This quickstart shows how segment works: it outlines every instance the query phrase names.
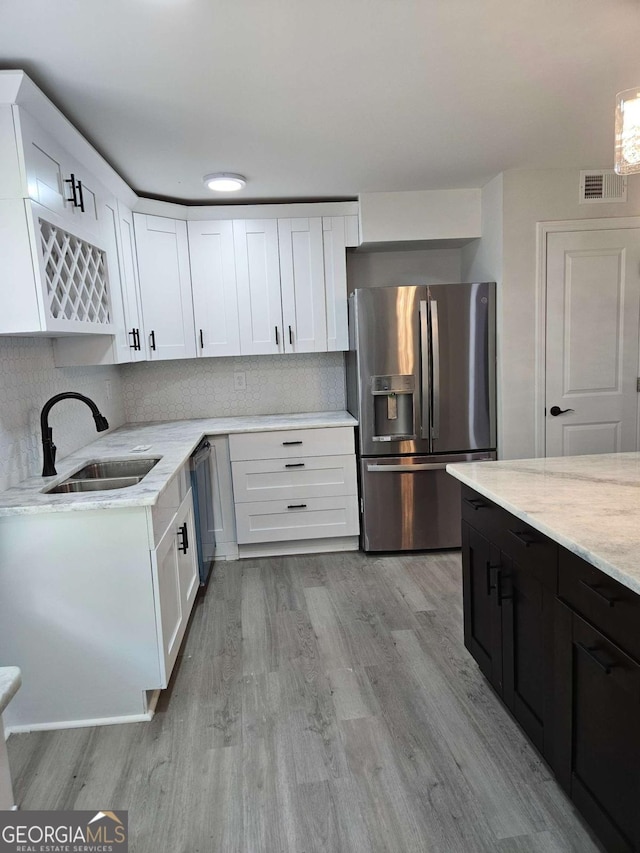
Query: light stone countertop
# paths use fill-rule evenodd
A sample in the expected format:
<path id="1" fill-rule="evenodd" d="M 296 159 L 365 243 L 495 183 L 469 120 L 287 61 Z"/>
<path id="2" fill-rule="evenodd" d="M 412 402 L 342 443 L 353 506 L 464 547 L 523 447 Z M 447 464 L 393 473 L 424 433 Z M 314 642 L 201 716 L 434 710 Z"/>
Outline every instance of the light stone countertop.
<path id="1" fill-rule="evenodd" d="M 9 667 L 0 667 L 0 716 L 5 709 L 22 684 L 21 672 L 19 668 L 11 666 Z"/>
<path id="2" fill-rule="evenodd" d="M 634 591 L 640 594 L 640 452 L 457 464 L 447 465 L 447 471 L 459 480 Z"/>
<path id="3" fill-rule="evenodd" d="M 339 411 L 280 415 L 199 419 L 126 425 L 106 434 L 90 444 L 62 459 L 56 460 L 57 476 L 48 478 L 32 477 L 5 491 L 0 493 L 0 517 L 48 512 L 64 512 L 154 505 L 171 479 L 186 462 L 202 438 L 208 435 L 223 435 L 245 432 L 262 432 L 315 428 L 356 427 L 357 421 L 348 412 Z M 130 459 L 129 458 L 162 457 L 139 484 L 118 490 L 55 494 L 44 494 L 43 490 L 64 480 L 88 463 L 97 460 Z M 142 445 L 151 445 L 144 452 L 132 453 L 133 448 Z"/>

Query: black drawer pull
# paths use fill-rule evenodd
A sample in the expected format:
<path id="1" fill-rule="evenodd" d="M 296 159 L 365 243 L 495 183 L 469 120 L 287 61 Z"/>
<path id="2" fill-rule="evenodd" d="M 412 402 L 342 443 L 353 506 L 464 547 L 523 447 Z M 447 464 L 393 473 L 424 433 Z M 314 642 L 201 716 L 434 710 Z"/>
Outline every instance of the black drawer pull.
<path id="1" fill-rule="evenodd" d="M 285 464 L 285 468 L 298 468 L 305 467 L 305 463 L 300 462 L 302 463 L 289 463 Z"/>
<path id="2" fill-rule="evenodd" d="M 150 345 L 151 350 L 155 351 L 156 349 L 155 332 L 153 329 L 150 333 L 149 337 Z"/>
<path id="3" fill-rule="evenodd" d="M 304 441 L 300 440 L 295 440 L 297 441 L 284 441 L 282 442 L 282 446 L 291 446 L 302 445 Z"/>
<path id="4" fill-rule="evenodd" d="M 502 567 L 500 564 L 496 565 L 488 563 L 486 564 L 487 568 L 486 582 L 487 595 L 490 595 L 492 590 L 497 589 L 497 583 L 493 583 L 492 572 L 500 573 Z"/>
<path id="5" fill-rule="evenodd" d="M 178 536 L 181 540 L 178 545 L 178 549 L 181 553 L 186 554 L 189 548 L 188 533 L 187 524 L 185 523 L 178 529 Z"/>
<path id="6" fill-rule="evenodd" d="M 508 532 L 514 537 L 522 544 L 526 547 L 537 544 L 538 540 L 527 531 L 517 531 L 509 530 Z"/>
<path id="7" fill-rule="evenodd" d="M 610 663 L 606 663 L 598 658 L 595 653 L 598 650 L 597 647 L 588 647 L 584 644 L 578 641 L 577 645 L 585 654 L 604 671 L 606 675 L 609 675 L 614 667 L 614 664 Z"/>
<path id="8" fill-rule="evenodd" d="M 599 585 L 591 584 L 583 579 L 580 579 L 580 583 L 597 596 L 602 601 L 606 603 L 608 607 L 614 607 L 616 599 L 609 596 L 600 590 Z"/>
<path id="9" fill-rule="evenodd" d="M 464 498 L 464 502 L 471 506 L 476 511 L 480 509 L 487 508 L 491 505 L 485 502 L 480 499 L 470 499 Z"/>
<path id="10" fill-rule="evenodd" d="M 307 508 L 307 504 L 300 504 L 296 505 L 288 505 L 287 509 L 302 509 Z"/>

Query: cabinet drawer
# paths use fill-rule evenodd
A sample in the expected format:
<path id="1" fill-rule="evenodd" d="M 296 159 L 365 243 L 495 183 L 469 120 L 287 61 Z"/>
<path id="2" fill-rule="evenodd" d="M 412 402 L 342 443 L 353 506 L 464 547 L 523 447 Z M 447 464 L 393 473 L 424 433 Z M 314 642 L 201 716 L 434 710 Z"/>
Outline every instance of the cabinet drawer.
<path id="1" fill-rule="evenodd" d="M 462 507 L 462 519 L 489 539 L 495 541 L 504 522 L 504 514 L 501 508 L 466 485 L 461 484 Z"/>
<path id="2" fill-rule="evenodd" d="M 246 544 L 350 536 L 357 535 L 359 531 L 357 496 L 353 495 L 321 498 L 300 498 L 290 501 L 273 501 L 242 503 L 236 505 L 236 516 L 238 544 Z"/>
<path id="3" fill-rule="evenodd" d="M 640 661 L 640 597 L 632 591 L 571 552 L 561 547 L 559 562 L 559 597 L 628 653 Z"/>
<path id="4" fill-rule="evenodd" d="M 339 456 L 302 457 L 285 460 L 277 459 L 233 462 L 233 483 L 235 502 L 240 503 L 252 501 L 277 500 L 285 500 L 303 497 L 325 497 L 357 494 L 355 456 Z"/>
<path id="5" fill-rule="evenodd" d="M 294 457 L 308 457 L 354 454 L 354 432 L 352 427 L 284 430 L 260 433 L 246 433 L 229 435 L 230 456 L 232 461 L 268 459 L 290 459 Z"/>

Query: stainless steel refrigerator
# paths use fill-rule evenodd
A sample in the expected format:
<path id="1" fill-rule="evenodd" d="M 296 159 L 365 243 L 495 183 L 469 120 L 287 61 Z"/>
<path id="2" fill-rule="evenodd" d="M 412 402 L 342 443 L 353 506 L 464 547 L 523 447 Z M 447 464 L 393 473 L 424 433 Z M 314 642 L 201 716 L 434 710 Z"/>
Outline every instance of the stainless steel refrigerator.
<path id="1" fill-rule="evenodd" d="M 358 447 L 361 496 L 362 548 L 367 551 L 392 551 L 460 547 L 460 484 L 445 472 L 446 463 L 496 458 L 495 395 L 495 283 L 431 285 L 356 289 L 349 299 L 350 350 L 347 356 L 347 394 L 349 411 L 359 420 Z"/>

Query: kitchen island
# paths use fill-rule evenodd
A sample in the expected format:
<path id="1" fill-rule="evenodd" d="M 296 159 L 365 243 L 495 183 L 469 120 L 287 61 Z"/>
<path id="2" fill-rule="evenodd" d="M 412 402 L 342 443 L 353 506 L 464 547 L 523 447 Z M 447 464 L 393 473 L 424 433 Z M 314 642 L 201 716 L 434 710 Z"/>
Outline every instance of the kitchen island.
<path id="1" fill-rule="evenodd" d="M 561 784 L 608 851 L 627 853 L 640 850 L 640 727 L 640 591 L 640 453 L 620 454 L 476 463 L 448 466 L 448 472 L 462 482 L 462 541 L 465 644 L 494 689 L 549 764 Z"/>

